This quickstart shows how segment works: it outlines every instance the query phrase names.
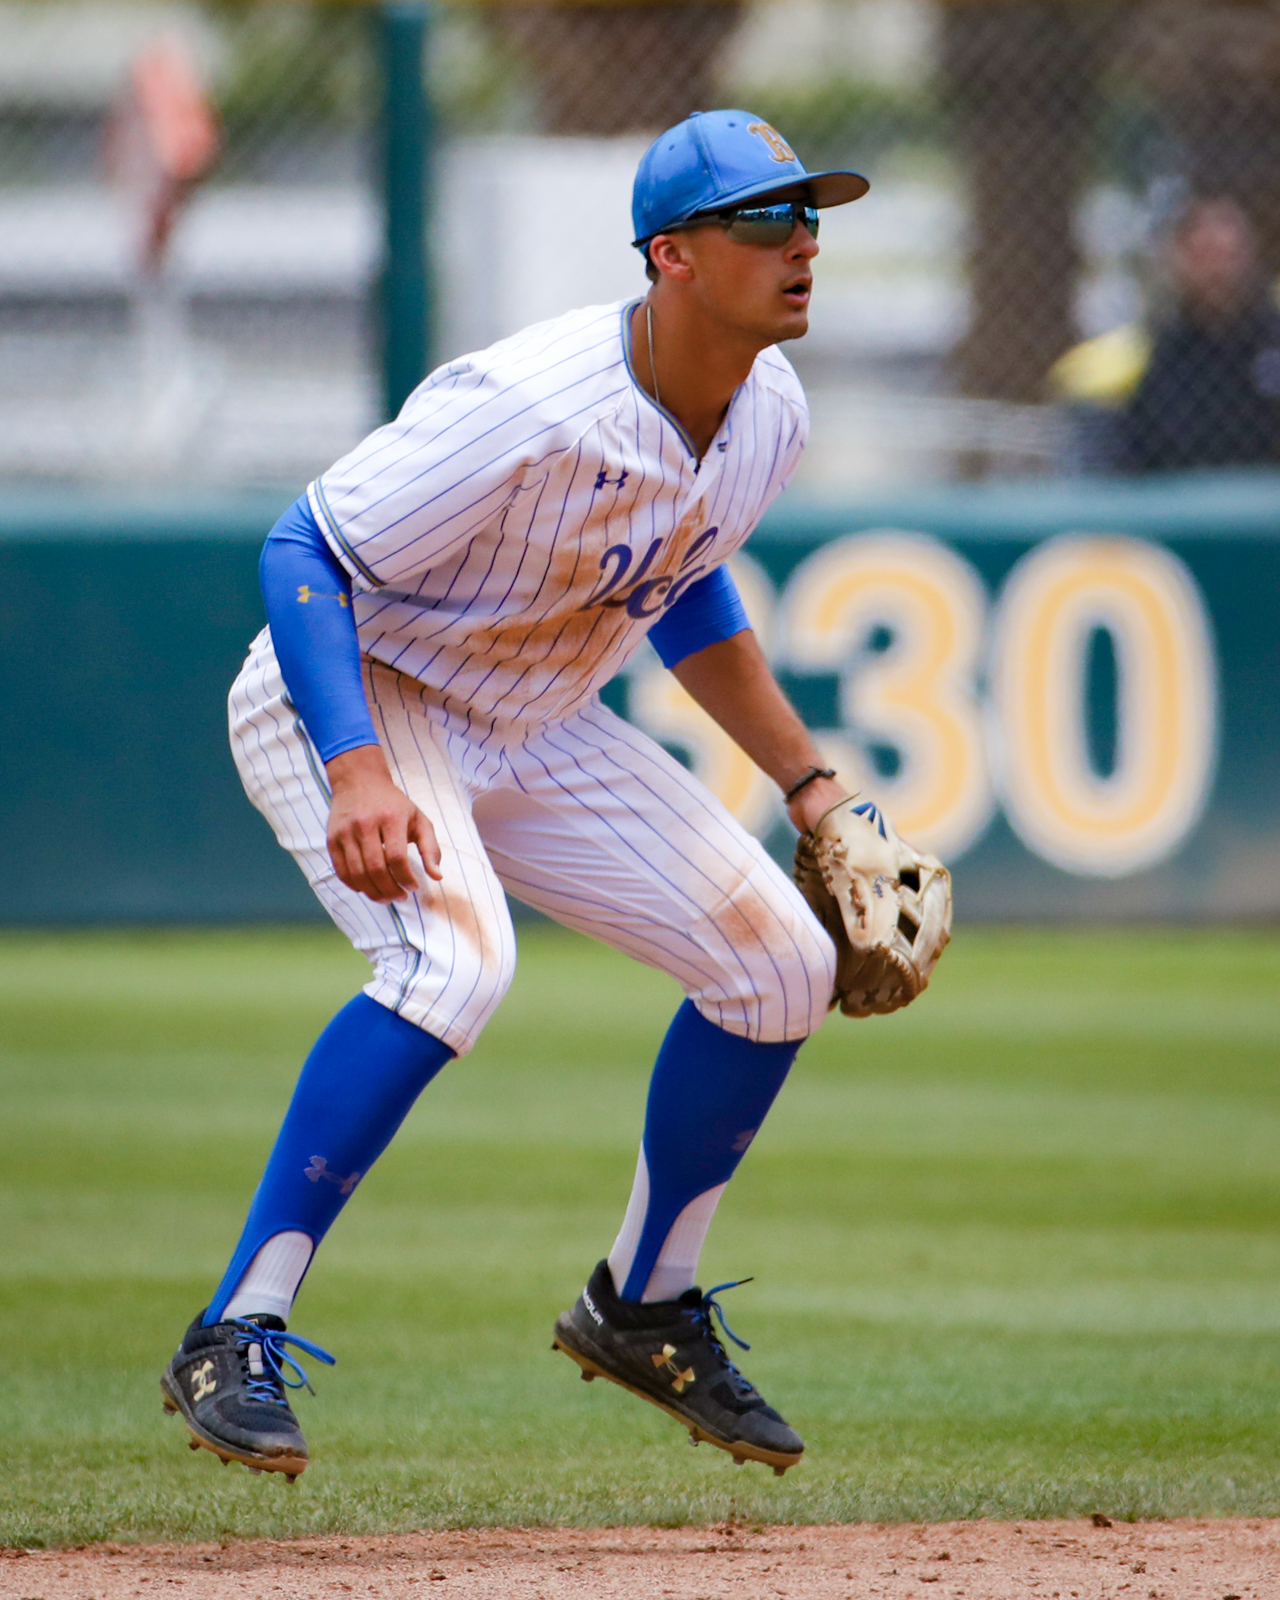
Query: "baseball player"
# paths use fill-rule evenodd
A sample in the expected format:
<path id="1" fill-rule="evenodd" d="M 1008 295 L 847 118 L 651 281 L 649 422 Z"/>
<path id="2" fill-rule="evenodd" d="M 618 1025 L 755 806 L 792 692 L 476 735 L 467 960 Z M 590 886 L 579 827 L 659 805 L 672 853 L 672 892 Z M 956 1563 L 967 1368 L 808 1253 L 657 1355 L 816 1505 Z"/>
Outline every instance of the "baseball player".
<path id="1" fill-rule="evenodd" d="M 778 343 L 805 334 L 820 208 L 857 200 L 869 186 L 856 172 L 809 173 L 771 126 L 741 110 L 695 115 L 657 138 L 639 164 L 632 212 L 651 287 L 642 299 L 570 312 L 435 370 L 399 414 L 316 480 L 270 533 L 260 566 L 268 619 L 230 693 L 231 744 L 245 787 L 338 925 L 372 963 L 372 981 L 332 1019 L 307 1059 L 227 1272 L 161 1378 L 166 1409 L 183 1414 L 195 1447 L 294 1479 L 308 1452 L 285 1391 L 305 1381 L 291 1349 L 331 1363 L 329 1354 L 285 1329 L 293 1300 L 321 1239 L 435 1073 L 472 1047 L 511 979 L 516 948 L 504 892 L 677 978 L 685 994 L 654 1067 L 633 1190 L 617 1238 L 554 1337 L 587 1377 L 601 1375 L 662 1406 L 699 1439 L 783 1471 L 800 1459 L 803 1441 L 730 1361 L 712 1319 L 718 1303 L 694 1285 L 700 1248 L 720 1196 L 770 1107 L 802 1042 L 827 1015 L 837 980 L 837 944 L 796 887 L 688 770 L 600 703 L 598 692 L 648 638 L 685 688 L 782 789 L 794 824 L 808 835 L 847 798 L 767 668 L 725 566 L 794 472 L 808 429 L 804 394 Z M 874 835 L 865 805 L 850 825 Z"/>

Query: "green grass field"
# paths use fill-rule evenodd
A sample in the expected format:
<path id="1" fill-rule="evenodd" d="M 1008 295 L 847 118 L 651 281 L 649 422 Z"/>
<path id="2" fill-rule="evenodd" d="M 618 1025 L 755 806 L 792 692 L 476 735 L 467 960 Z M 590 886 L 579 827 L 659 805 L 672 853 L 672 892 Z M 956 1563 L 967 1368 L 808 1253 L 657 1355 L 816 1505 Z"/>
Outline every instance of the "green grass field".
<path id="1" fill-rule="evenodd" d="M 742 1364 L 808 1438 L 806 1462 L 783 1480 L 686 1443 L 674 1423 L 549 1353 L 550 1324 L 610 1242 L 629 1187 L 649 1062 L 678 996 L 667 981 L 555 929 L 525 930 L 517 985 L 478 1050 L 434 1083 L 327 1243 L 293 1323 L 340 1357 L 299 1405 L 314 1464 L 295 1489 L 186 1452 L 181 1426 L 160 1413 L 157 1373 L 220 1273 L 301 1056 L 328 1015 L 363 981 L 363 965 L 335 934 L 319 930 L 0 937 L 0 1544 L 378 1531 L 469 1524 L 901 1519 L 1280 1512 L 1280 936 L 1273 932 L 961 931 L 929 994 L 905 1015 L 857 1024 L 834 1018 L 807 1049 L 715 1222 L 704 1264 L 707 1281 L 756 1275 L 731 1297 L 730 1320 L 756 1346 Z"/>

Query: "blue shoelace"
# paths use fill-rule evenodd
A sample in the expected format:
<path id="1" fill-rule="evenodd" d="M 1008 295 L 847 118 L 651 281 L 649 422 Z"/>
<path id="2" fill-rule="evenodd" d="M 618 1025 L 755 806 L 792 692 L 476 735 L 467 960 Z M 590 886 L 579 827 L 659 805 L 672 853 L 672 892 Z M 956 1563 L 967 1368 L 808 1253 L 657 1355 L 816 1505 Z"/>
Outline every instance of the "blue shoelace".
<path id="1" fill-rule="evenodd" d="M 729 1357 L 712 1321 L 712 1313 L 718 1318 L 722 1332 L 741 1349 L 749 1351 L 750 1345 L 736 1334 L 726 1321 L 722 1307 L 715 1296 L 754 1280 L 747 1278 L 717 1285 L 706 1292 L 698 1306 L 691 1311 L 691 1315 L 724 1361 L 727 1368 L 744 1390 L 754 1388 Z"/>
<path id="2" fill-rule="evenodd" d="M 305 1372 L 284 1347 L 290 1345 L 330 1366 L 336 1365 L 336 1357 L 309 1340 L 281 1331 L 264 1328 L 254 1322 L 238 1318 L 232 1319 L 237 1331 L 237 1347 L 247 1355 L 250 1346 L 259 1346 L 261 1353 L 262 1374 L 250 1374 L 245 1387 L 250 1399 L 287 1406 L 283 1388 L 305 1389 L 314 1394 Z M 285 1371 L 286 1367 L 297 1376 L 292 1381 Z"/>
<path id="3" fill-rule="evenodd" d="M 749 1350 L 751 1346 L 734 1333 L 726 1321 L 721 1305 L 715 1297 L 721 1293 L 751 1282 L 754 1278 L 750 1278 L 723 1283 L 715 1286 L 706 1292 L 698 1309 L 698 1314 L 705 1324 L 713 1339 L 720 1343 L 712 1328 L 710 1316 L 713 1311 L 720 1322 L 723 1331 L 740 1349 Z"/>

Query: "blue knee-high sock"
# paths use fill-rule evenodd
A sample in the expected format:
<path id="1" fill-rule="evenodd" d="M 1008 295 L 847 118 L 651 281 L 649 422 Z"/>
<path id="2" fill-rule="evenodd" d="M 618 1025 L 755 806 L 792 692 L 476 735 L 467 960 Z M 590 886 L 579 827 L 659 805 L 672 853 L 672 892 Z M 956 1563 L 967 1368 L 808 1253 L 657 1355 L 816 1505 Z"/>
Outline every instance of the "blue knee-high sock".
<path id="1" fill-rule="evenodd" d="M 361 993 L 340 1010 L 324 1030 L 306 1060 L 232 1259 L 203 1319 L 207 1326 L 219 1320 L 249 1264 L 263 1244 L 281 1232 L 299 1231 L 319 1243 L 357 1185 L 388 1144 L 422 1090 L 453 1055 L 451 1048 Z"/>
<path id="2" fill-rule="evenodd" d="M 620 1293 L 624 1299 L 640 1299 L 671 1228 L 689 1201 L 730 1179 L 780 1089 L 802 1042 L 756 1042 L 731 1034 L 706 1020 L 688 1000 L 677 1012 L 660 1049 L 649 1089 L 643 1147 L 648 1174 L 648 1204 L 638 1245 Z"/>

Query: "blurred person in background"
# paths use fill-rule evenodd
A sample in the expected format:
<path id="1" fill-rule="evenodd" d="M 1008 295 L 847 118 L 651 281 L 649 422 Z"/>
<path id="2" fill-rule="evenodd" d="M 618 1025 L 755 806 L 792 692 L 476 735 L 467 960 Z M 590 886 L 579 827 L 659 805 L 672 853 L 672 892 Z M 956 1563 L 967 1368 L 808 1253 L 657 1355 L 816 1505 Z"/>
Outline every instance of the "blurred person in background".
<path id="1" fill-rule="evenodd" d="M 1168 231 L 1162 263 L 1168 306 L 1150 331 L 1132 324 L 1075 347 L 1051 370 L 1051 387 L 1071 407 L 1076 424 L 1078 464 L 1085 470 L 1140 472 L 1280 462 L 1280 314 L 1261 271 L 1253 228 L 1237 202 L 1222 196 L 1189 200 Z"/>

